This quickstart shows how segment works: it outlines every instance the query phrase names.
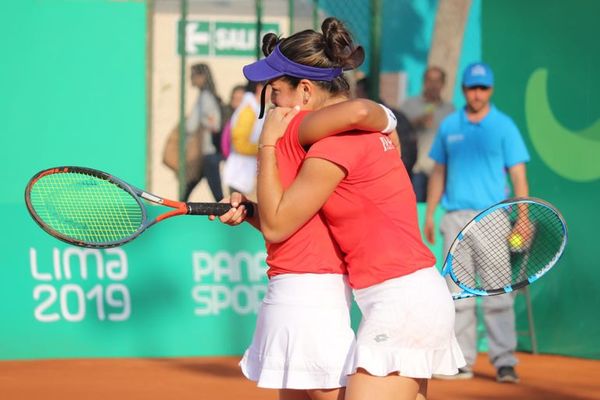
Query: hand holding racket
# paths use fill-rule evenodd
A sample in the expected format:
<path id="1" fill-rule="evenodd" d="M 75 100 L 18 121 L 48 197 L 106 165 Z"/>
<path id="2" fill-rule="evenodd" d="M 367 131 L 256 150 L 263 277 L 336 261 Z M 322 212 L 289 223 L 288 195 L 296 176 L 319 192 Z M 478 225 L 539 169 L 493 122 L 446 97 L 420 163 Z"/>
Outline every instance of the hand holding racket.
<path id="1" fill-rule="evenodd" d="M 230 197 L 226 197 L 221 200 L 221 203 L 225 203 L 230 205 L 230 210 L 225 213 L 218 215 L 209 215 L 209 220 L 213 221 L 218 217 L 221 223 L 231 226 L 236 226 L 241 224 L 246 221 L 251 224 L 255 224 L 249 219 L 255 215 L 253 215 L 244 211 L 246 207 L 238 207 L 241 205 L 248 205 L 253 206 L 253 203 L 251 202 L 241 193 L 233 191 L 230 195 Z"/>
<path id="2" fill-rule="evenodd" d="M 559 211 L 552 205 L 542 200 L 533 198 L 519 198 L 504 201 L 491 207 L 474 217 L 459 233 L 450 248 L 442 270 L 442 275 L 450 277 L 462 292 L 453 294 L 454 300 L 476 296 L 487 296 L 508 293 L 532 283 L 546 273 L 557 263 L 565 248 L 567 241 L 567 230 L 565 221 Z"/>
<path id="3" fill-rule="evenodd" d="M 49 234 L 65 242 L 83 247 L 104 248 L 120 246 L 134 239 L 151 226 L 170 217 L 181 215 L 221 215 L 226 213 L 233 207 L 227 203 L 190 203 L 165 199 L 141 190 L 107 173 L 89 168 L 75 167 L 58 167 L 41 171 L 31 178 L 26 188 L 25 199 L 28 210 L 35 221 Z M 153 219 L 149 219 L 145 202 L 141 200 L 174 209 L 162 214 Z M 253 214 L 254 209 L 251 203 L 242 203 L 249 217 Z"/>

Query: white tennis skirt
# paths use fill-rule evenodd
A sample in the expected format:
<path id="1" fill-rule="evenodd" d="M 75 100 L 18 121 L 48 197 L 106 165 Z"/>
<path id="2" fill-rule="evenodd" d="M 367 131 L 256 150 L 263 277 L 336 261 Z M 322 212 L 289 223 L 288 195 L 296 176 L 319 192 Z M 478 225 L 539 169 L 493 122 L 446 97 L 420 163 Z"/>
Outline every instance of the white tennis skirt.
<path id="1" fill-rule="evenodd" d="M 240 363 L 243 374 L 249 379 L 257 382 L 257 387 L 280 389 L 328 389 L 346 386 L 347 375 L 351 373 L 355 337 L 350 320 L 351 292 L 345 276 L 338 274 L 283 274 L 269 280 L 267 292 L 259 310 L 256 326 L 251 346 L 247 349 Z"/>
<path id="2" fill-rule="evenodd" d="M 357 334 L 353 373 L 360 367 L 375 376 L 386 376 L 392 373 L 414 378 L 431 378 L 432 374 L 449 375 L 456 374 L 459 367 L 465 366 L 465 362 L 454 332 L 455 308 L 446 282 L 437 269 L 433 267 L 420 270 L 408 275 L 386 281 L 354 292 L 355 299 L 363 315 Z"/>

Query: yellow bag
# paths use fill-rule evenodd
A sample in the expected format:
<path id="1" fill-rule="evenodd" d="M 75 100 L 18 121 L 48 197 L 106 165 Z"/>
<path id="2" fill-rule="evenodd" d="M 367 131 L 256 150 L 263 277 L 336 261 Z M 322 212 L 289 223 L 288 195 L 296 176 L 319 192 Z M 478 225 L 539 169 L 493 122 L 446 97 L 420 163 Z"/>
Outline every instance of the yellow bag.
<path id="1" fill-rule="evenodd" d="M 193 135 L 188 136 L 185 144 L 186 160 L 186 182 L 190 182 L 198 179 L 201 173 L 202 161 L 203 157 L 202 150 L 202 141 L 203 129 L 198 129 Z M 169 134 L 163 152 L 163 162 L 166 166 L 177 174 L 179 170 L 179 125 L 176 125 Z"/>

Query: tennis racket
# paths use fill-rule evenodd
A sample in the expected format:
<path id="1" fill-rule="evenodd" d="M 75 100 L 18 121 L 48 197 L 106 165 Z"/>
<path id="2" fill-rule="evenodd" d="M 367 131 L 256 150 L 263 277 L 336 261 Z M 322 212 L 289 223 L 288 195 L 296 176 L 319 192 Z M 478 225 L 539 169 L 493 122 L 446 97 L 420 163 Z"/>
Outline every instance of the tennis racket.
<path id="1" fill-rule="evenodd" d="M 509 293 L 532 283 L 548 272 L 557 263 L 564 251 L 567 241 L 567 228 L 564 219 L 558 210 L 547 202 L 534 198 L 517 198 L 504 201 L 489 208 L 475 216 L 458 234 L 448 252 L 442 270 L 442 275 L 450 277 L 461 291 L 453 294 L 453 300 L 477 296 L 488 296 Z"/>
<path id="2" fill-rule="evenodd" d="M 25 200 L 29 213 L 42 229 L 56 238 L 74 245 L 93 248 L 106 248 L 120 246 L 134 239 L 154 224 L 171 217 L 182 215 L 222 215 L 232 208 L 228 203 L 190 203 L 170 200 L 148 193 L 104 172 L 88 168 L 66 166 L 47 169 L 39 172 L 30 179 L 25 191 Z M 149 219 L 148 210 L 144 201 L 175 209 Z M 254 210 L 252 203 L 244 202 L 248 215 L 252 217 Z"/>

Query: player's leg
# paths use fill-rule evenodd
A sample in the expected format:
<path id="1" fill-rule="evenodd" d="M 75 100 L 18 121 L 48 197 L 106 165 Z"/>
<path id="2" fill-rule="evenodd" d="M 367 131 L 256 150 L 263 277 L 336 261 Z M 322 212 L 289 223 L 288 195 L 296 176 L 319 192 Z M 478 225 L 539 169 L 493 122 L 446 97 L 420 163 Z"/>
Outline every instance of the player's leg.
<path id="1" fill-rule="evenodd" d="M 418 379 L 405 377 L 394 374 L 383 377 L 370 375 L 366 371 L 359 369 L 356 373 L 350 376 L 346 390 L 346 395 L 345 400 L 362 400 L 366 399 L 391 400 L 415 400 L 421 387 L 421 383 L 422 379 Z"/>
<path id="2" fill-rule="evenodd" d="M 309 395 L 306 390 L 284 389 L 279 389 L 279 393 L 278 400 L 311 400 L 311 397 Z"/>
<path id="3" fill-rule="evenodd" d="M 334 389 L 319 389 L 307 390 L 309 396 L 311 400 L 344 400 L 345 396 L 345 388 L 338 388 Z"/>
<path id="4" fill-rule="evenodd" d="M 429 380 L 424 379 L 420 379 L 419 391 L 417 395 L 416 400 L 426 400 L 427 398 L 427 394 L 428 384 Z"/>
<path id="5" fill-rule="evenodd" d="M 309 389 L 305 390 L 285 389 L 280 389 L 278 399 L 281 400 L 344 400 L 345 394 L 345 388 L 338 388 L 334 389 Z"/>

